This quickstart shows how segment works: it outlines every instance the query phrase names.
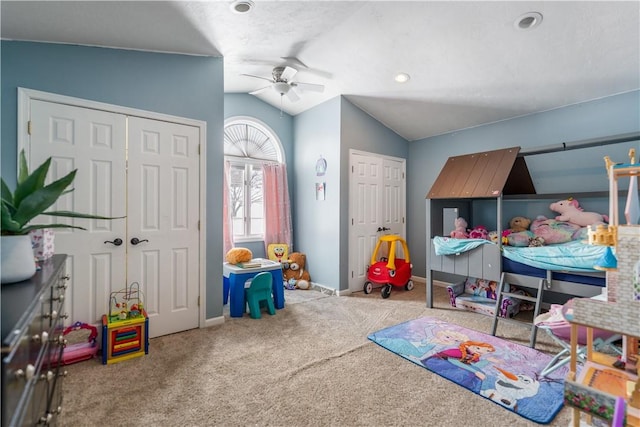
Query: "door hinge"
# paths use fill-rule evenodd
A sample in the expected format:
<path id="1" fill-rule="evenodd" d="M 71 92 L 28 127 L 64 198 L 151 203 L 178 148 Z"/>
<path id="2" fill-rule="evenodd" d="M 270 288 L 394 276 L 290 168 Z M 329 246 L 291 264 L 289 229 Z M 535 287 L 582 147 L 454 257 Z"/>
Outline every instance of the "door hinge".
<path id="1" fill-rule="evenodd" d="M 352 225 L 354 225 L 354 220 L 352 217 Z"/>
<path id="2" fill-rule="evenodd" d="M 351 170 L 352 168 L 352 173 L 354 173 L 355 169 L 354 171 L 354 167 L 352 164 Z"/>
<path id="3" fill-rule="evenodd" d="M 198 307 L 200 307 L 200 296 L 198 296 L 197 303 Z"/>
<path id="4" fill-rule="evenodd" d="M 403 181 L 405 178 L 405 174 L 403 171 L 402 176 Z"/>
<path id="5" fill-rule="evenodd" d="M 198 220 L 197 227 L 198 231 L 200 231 L 200 220 Z"/>
<path id="6" fill-rule="evenodd" d="M 29 120 L 27 124 L 27 129 L 28 135 L 31 135 L 32 128 L 31 124 L 31 120 Z"/>
<path id="7" fill-rule="evenodd" d="M 201 146 L 202 145 L 198 144 L 198 148 L 197 152 L 198 150 L 198 155 L 201 155 Z"/>
<path id="8" fill-rule="evenodd" d="M 402 221 L 403 225 L 405 223 L 405 219 L 403 216 Z"/>
<path id="9" fill-rule="evenodd" d="M 354 276 L 354 272 L 352 270 L 351 272 L 351 278 L 355 277 Z"/>

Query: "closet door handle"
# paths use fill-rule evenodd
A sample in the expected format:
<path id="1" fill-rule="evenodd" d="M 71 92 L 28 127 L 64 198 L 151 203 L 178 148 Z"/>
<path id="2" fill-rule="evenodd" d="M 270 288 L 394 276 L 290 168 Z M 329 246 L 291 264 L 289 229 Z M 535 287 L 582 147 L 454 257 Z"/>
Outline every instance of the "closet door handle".
<path id="1" fill-rule="evenodd" d="M 150 240 L 146 239 L 141 240 L 136 237 L 132 238 L 131 241 L 130 241 L 132 245 L 138 245 L 138 244 L 143 242 L 147 242 Z"/>
<path id="2" fill-rule="evenodd" d="M 122 239 L 118 238 L 117 238 L 112 241 L 104 241 L 104 244 L 109 243 L 114 244 L 112 245 L 118 246 L 122 245 L 123 241 Z"/>

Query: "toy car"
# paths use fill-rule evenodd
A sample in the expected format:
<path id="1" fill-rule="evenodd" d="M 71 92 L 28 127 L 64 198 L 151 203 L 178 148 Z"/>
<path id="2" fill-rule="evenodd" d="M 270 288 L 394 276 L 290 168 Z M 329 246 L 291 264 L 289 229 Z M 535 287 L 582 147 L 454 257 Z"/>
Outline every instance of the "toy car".
<path id="1" fill-rule="evenodd" d="M 397 235 L 384 235 L 379 237 L 377 244 L 371 258 L 371 264 L 368 268 L 367 273 L 367 280 L 364 284 L 364 291 L 366 295 L 372 292 L 374 283 L 383 285 L 381 292 L 382 298 L 388 298 L 391 293 L 392 286 L 403 287 L 408 291 L 413 289 L 414 285 L 411 279 L 412 273 L 412 265 L 410 262 L 410 254 L 406 243 L 404 239 Z M 387 242 L 387 248 L 388 258 L 382 257 L 379 262 L 376 259 L 379 250 L 383 242 Z M 396 250 L 400 242 L 405 259 L 396 258 Z"/>

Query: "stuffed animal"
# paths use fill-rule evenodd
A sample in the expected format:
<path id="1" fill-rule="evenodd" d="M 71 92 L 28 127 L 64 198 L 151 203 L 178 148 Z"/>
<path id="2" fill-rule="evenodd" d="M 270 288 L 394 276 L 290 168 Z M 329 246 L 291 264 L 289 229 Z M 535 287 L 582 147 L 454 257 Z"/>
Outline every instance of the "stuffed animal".
<path id="1" fill-rule="evenodd" d="M 285 264 L 285 268 L 283 272 L 283 277 L 285 285 L 288 289 L 296 288 L 305 290 L 310 289 L 311 285 L 310 274 L 305 270 L 306 260 L 306 255 L 298 252 L 289 253 L 289 264 Z"/>
<path id="2" fill-rule="evenodd" d="M 528 230 L 531 223 L 531 220 L 528 218 L 520 216 L 517 216 L 512 218 L 509 222 L 509 229 L 511 233 L 515 233 Z"/>
<path id="3" fill-rule="evenodd" d="M 499 239 L 498 232 L 495 230 L 488 232 L 488 237 L 487 239 L 494 243 L 498 243 Z"/>
<path id="4" fill-rule="evenodd" d="M 469 231 L 469 238 L 478 239 L 483 239 L 488 240 L 488 232 L 485 226 L 481 225 L 474 227 L 473 229 Z"/>
<path id="5" fill-rule="evenodd" d="M 248 262 L 254 257 L 250 249 L 239 247 L 234 247 L 227 252 L 226 257 L 226 261 L 231 264 L 236 264 Z"/>
<path id="6" fill-rule="evenodd" d="M 454 220 L 455 229 L 450 233 L 450 237 L 453 238 L 464 239 L 469 237 L 467 230 L 467 223 L 465 219 L 461 217 L 459 217 Z"/>
<path id="7" fill-rule="evenodd" d="M 571 199 L 561 200 L 551 204 L 550 207 L 551 210 L 560 214 L 554 218 L 558 221 L 563 221 L 578 225 L 582 227 L 590 226 L 596 224 L 604 224 L 604 222 L 609 220 L 606 216 L 593 212 L 584 212 L 580 206 L 578 200 L 569 198 Z"/>
<path id="8" fill-rule="evenodd" d="M 544 246 L 544 239 L 541 237 L 537 236 L 529 239 L 529 242 L 528 247 L 540 247 Z"/>

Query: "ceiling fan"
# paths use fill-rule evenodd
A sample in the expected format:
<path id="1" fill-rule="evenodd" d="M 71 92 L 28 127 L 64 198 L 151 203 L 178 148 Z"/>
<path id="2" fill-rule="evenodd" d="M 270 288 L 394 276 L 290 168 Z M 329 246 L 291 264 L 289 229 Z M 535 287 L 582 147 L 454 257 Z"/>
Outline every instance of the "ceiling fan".
<path id="1" fill-rule="evenodd" d="M 251 92 L 250 94 L 255 95 L 271 88 L 282 97 L 286 95 L 289 100 L 293 102 L 299 101 L 300 97 L 297 91 L 303 91 L 324 92 L 324 86 L 319 84 L 296 82 L 292 81 L 293 77 L 297 74 L 298 70 L 290 66 L 277 66 L 272 71 L 272 78 L 270 78 L 248 74 L 242 74 L 242 75 L 269 81 L 271 84 Z"/>

